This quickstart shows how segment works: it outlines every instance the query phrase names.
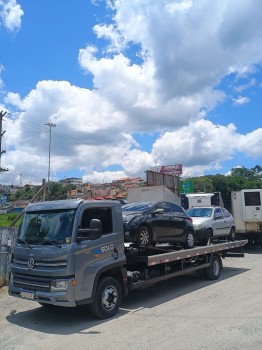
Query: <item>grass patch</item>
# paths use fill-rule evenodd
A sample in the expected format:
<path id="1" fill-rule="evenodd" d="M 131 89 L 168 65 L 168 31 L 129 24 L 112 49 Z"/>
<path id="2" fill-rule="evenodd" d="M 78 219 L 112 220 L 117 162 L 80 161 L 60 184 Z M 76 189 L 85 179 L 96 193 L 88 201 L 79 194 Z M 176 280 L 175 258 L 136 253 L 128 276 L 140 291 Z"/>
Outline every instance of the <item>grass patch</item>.
<path id="1" fill-rule="evenodd" d="M 19 214 L 20 213 L 10 213 L 6 214 L 0 214 L 0 227 L 9 227 L 14 220 L 16 219 Z M 15 224 L 14 227 L 18 227 L 20 224 L 23 216 L 23 214 Z"/>

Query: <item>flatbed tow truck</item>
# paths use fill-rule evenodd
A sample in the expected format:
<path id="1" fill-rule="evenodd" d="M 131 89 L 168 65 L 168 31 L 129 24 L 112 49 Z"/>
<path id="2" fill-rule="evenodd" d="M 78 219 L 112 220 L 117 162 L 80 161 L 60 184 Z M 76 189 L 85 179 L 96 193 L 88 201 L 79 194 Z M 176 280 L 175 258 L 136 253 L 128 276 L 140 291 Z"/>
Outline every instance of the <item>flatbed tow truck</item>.
<path id="1" fill-rule="evenodd" d="M 227 253 L 240 249 L 246 244 L 248 240 L 242 240 L 231 242 L 210 242 L 205 246 L 201 246 L 190 249 L 184 249 L 167 244 L 156 245 L 155 247 L 137 247 L 131 244 L 124 243 L 123 224 L 121 206 L 117 201 L 107 201 L 62 200 L 64 201 L 43 202 L 31 204 L 26 208 L 21 226 L 12 252 L 9 288 L 9 294 L 16 297 L 34 300 L 44 306 L 57 306 L 74 307 L 88 304 L 92 313 L 97 317 L 103 319 L 115 316 L 121 304 L 122 298 L 134 290 L 143 289 L 149 286 L 176 276 L 192 273 L 198 271 L 209 280 L 217 280 L 220 276 L 222 265 L 222 258 L 226 257 Z M 66 221 L 67 225 L 61 230 L 62 221 Z"/>

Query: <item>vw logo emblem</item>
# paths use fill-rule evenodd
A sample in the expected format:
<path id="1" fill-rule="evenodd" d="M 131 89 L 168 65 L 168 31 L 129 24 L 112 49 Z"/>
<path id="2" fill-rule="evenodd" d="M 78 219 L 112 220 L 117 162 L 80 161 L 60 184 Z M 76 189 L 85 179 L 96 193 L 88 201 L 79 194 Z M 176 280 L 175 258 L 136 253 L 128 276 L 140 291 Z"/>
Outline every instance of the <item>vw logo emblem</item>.
<path id="1" fill-rule="evenodd" d="M 35 264 L 35 262 L 33 258 L 30 258 L 28 261 L 28 269 L 30 270 L 34 268 Z"/>

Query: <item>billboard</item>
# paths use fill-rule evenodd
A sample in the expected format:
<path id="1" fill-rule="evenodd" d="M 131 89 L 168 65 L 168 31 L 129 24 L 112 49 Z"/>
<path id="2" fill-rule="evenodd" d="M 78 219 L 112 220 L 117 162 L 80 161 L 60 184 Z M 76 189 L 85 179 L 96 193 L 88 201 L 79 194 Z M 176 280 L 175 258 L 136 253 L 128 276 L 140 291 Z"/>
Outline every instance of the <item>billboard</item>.
<path id="1" fill-rule="evenodd" d="M 164 174 L 166 174 L 173 175 L 182 174 L 182 164 L 177 164 L 175 165 L 158 166 L 150 167 L 151 172 L 152 171 L 157 172 Z"/>

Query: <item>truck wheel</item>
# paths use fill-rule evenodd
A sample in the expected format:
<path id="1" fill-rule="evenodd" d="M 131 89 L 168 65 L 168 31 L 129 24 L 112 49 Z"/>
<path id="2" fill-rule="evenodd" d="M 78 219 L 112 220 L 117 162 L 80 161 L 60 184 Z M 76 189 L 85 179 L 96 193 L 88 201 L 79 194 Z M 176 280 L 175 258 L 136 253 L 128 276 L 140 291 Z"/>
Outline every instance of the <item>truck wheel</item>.
<path id="1" fill-rule="evenodd" d="M 149 227 L 143 225 L 139 227 L 136 237 L 136 242 L 138 245 L 139 246 L 148 246 L 152 245 L 152 233 Z"/>
<path id="2" fill-rule="evenodd" d="M 187 232 L 186 237 L 186 241 L 184 245 L 184 246 L 186 249 L 190 249 L 194 248 L 196 239 L 195 240 L 195 236 L 193 232 L 192 231 L 188 231 L 190 232 Z"/>
<path id="3" fill-rule="evenodd" d="M 98 318 L 103 319 L 109 318 L 115 315 L 117 312 L 121 303 L 122 298 L 122 294 L 121 287 L 119 283 L 115 278 L 110 277 L 106 277 L 101 279 L 97 286 L 96 295 L 94 300 L 90 307 L 90 309 L 93 315 Z"/>
<path id="4" fill-rule="evenodd" d="M 220 276 L 220 275 L 222 268 L 222 263 L 221 259 L 219 255 L 211 255 L 210 259 L 210 263 L 211 265 L 205 269 L 207 279 L 210 280 L 217 280 Z"/>
<path id="5" fill-rule="evenodd" d="M 228 237 L 229 240 L 231 241 L 235 241 L 235 229 L 233 226 L 230 231 L 230 233 Z"/>

